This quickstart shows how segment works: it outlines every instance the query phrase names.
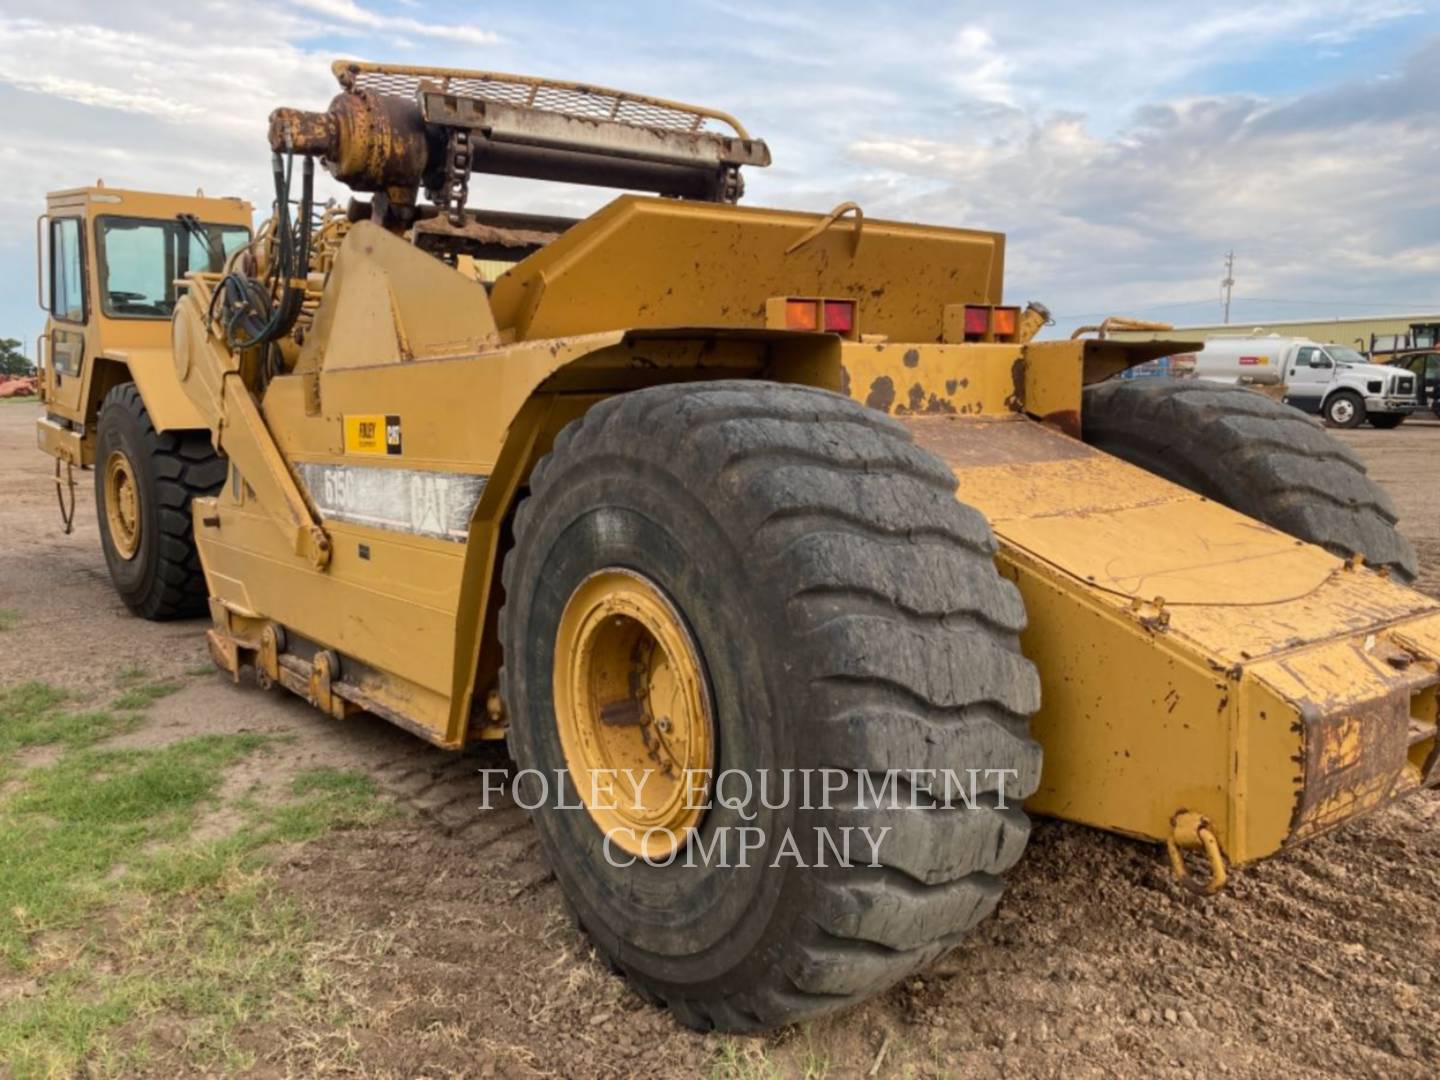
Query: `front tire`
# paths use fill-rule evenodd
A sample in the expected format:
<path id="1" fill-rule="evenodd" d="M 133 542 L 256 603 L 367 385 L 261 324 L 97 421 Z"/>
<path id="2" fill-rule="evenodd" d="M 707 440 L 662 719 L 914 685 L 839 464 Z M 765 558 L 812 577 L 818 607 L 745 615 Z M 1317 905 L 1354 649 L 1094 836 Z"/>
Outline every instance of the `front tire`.
<path id="1" fill-rule="evenodd" d="M 951 948 L 1000 899 L 1002 874 L 1021 856 L 1030 826 L 1018 803 L 1038 785 L 1041 749 L 1028 735 L 1028 717 L 1038 706 L 1038 677 L 1017 646 L 1025 615 L 1018 591 L 994 569 L 994 538 L 980 513 L 955 501 L 953 475 L 890 418 L 826 391 L 750 381 L 649 388 L 607 399 L 565 429 L 531 475 L 531 494 L 516 511 L 514 546 L 504 564 L 502 688 L 515 760 L 529 780 L 558 777 L 559 788 L 531 813 L 544 849 L 579 923 L 610 962 L 695 1029 L 759 1030 L 839 1009 L 884 989 Z M 615 666 L 656 667 L 652 645 L 618 649 L 575 629 L 607 594 L 614 600 L 612 633 L 629 634 L 622 609 L 669 642 L 663 669 L 694 667 L 710 703 L 714 782 L 736 780 L 729 792 L 715 792 L 668 866 L 609 857 L 595 809 L 573 810 L 596 777 L 564 745 L 574 739 L 574 687 L 630 686 L 632 695 L 599 708 L 588 724 L 620 762 L 660 745 L 659 736 L 702 730 L 687 696 L 670 694 L 678 719 L 662 727 L 649 676 L 617 678 Z M 972 809 L 938 804 L 907 783 L 911 770 L 984 770 Z M 852 857 L 815 866 L 820 831 L 856 839 Z M 803 772 L 832 778 L 832 798 L 803 800 L 798 790 Z M 901 805 L 867 796 L 900 769 Z M 571 677 L 597 656 L 626 657 L 593 679 Z M 744 803 L 739 773 L 758 785 L 765 769 L 770 797 Z M 788 836 L 805 847 L 807 866 L 779 856 Z M 853 829 L 883 830 L 876 859 Z M 724 838 L 728 868 L 703 856 Z M 735 844 L 758 844 L 738 866 Z M 794 787 L 787 799 L 778 786 L 787 768 Z M 689 639 L 697 659 L 678 664 Z"/>
<path id="2" fill-rule="evenodd" d="M 153 621 L 198 616 L 206 611 L 207 591 L 193 535 L 190 499 L 218 492 L 226 476 L 226 461 L 212 449 L 208 432 L 157 432 L 134 383 L 126 383 L 111 389 L 102 403 L 97 424 L 95 481 L 96 507 L 103 551 L 113 584 L 125 605 L 135 614 Z"/>
<path id="3" fill-rule="evenodd" d="M 1323 407 L 1324 418 L 1331 426 L 1343 429 L 1351 429 L 1359 426 L 1367 418 L 1363 399 L 1357 394 L 1351 391 L 1338 391 L 1327 399 Z"/>
<path id="4" fill-rule="evenodd" d="M 1357 455 L 1310 417 L 1250 389 L 1191 381 L 1187 379 L 1108 380 L 1085 388 L 1082 409 L 1083 441 L 1303 540 L 1323 547 L 1342 558 L 1359 553 L 1371 567 L 1385 568 L 1401 581 L 1412 582 L 1419 570 L 1413 546 L 1397 531 L 1394 501 L 1369 476 Z"/>

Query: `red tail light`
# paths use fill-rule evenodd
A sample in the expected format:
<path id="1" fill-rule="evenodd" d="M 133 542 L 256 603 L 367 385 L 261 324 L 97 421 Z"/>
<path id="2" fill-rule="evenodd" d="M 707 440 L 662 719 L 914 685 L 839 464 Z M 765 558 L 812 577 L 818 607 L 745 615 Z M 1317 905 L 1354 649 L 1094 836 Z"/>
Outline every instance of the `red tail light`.
<path id="1" fill-rule="evenodd" d="M 854 329 L 855 302 L 851 301 L 824 301 L 824 327 L 826 331 L 842 334 L 848 334 Z"/>
<path id="2" fill-rule="evenodd" d="M 966 305 L 964 319 L 964 331 L 967 337 L 973 335 L 983 336 L 989 331 L 991 309 L 984 306 L 976 306 Z"/>
<path id="3" fill-rule="evenodd" d="M 997 338 L 1002 337 L 1013 336 L 1017 333 L 1019 309 L 1011 307 L 994 308 L 992 328 Z"/>
<path id="4" fill-rule="evenodd" d="M 848 299 L 832 299 L 821 297 L 780 296 L 768 298 L 765 305 L 765 324 L 767 328 L 779 330 L 834 333 L 851 340 L 856 338 L 860 321 L 857 301 Z"/>

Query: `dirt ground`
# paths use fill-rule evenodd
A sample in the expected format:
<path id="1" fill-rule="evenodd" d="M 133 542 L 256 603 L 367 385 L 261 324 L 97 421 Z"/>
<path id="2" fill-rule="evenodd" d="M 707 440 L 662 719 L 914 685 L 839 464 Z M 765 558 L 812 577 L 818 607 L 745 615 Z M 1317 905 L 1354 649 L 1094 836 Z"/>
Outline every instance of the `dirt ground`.
<path id="1" fill-rule="evenodd" d="M 468 1076 L 1239 1076 L 1435 1076 L 1440 1070 L 1435 998 L 1440 988 L 1440 794 L 1428 792 L 1240 874 L 1220 897 L 1199 902 L 1173 886 L 1155 848 L 1058 822 L 1041 822 L 997 915 L 933 970 L 848 1015 L 757 1039 L 694 1035 L 639 999 L 598 962 L 572 928 L 523 814 L 513 806 L 480 812 L 478 768 L 505 762 L 498 748 L 455 758 L 376 720 L 328 721 L 292 697 L 191 674 L 182 691 L 154 704 L 147 725 L 123 739 L 151 745 L 204 731 L 288 733 L 284 757 L 265 759 L 265 785 L 316 765 L 362 769 L 415 813 L 379 826 L 342 831 L 286 852 L 276 866 L 284 888 L 314 916 L 345 1020 L 328 1029 L 260 1026 L 241 1035 L 265 1075 Z M 141 664 L 158 677 L 180 677 L 205 661 L 201 623 L 152 624 L 129 617 L 110 588 L 97 540 L 89 473 L 82 478 L 75 534 L 62 536 L 47 459 L 34 450 L 31 405 L 0 405 L 0 607 L 19 612 L 18 625 L 0 637 L 0 687 L 35 677 L 75 690 L 112 685 L 116 671 Z M 1440 597 L 1440 506 L 1435 479 L 1440 424 L 1418 421 L 1398 430 L 1342 432 L 1396 498 L 1425 570 L 1420 587 Z"/>

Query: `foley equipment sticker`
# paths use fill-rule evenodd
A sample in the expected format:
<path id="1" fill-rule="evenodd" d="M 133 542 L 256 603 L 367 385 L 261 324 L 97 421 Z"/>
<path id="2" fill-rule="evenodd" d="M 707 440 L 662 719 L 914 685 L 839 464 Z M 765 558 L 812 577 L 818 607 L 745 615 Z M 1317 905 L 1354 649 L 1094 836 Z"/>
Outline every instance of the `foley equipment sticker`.
<path id="1" fill-rule="evenodd" d="M 402 453 L 401 421 L 399 416 L 375 414 L 347 414 L 343 417 L 344 431 L 344 450 L 348 454 L 398 455 Z"/>

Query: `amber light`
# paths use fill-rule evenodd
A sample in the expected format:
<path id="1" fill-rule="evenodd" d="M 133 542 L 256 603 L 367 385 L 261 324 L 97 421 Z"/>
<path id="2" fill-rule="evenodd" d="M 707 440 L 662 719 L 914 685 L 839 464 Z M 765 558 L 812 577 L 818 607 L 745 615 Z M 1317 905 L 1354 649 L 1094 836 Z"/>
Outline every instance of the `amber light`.
<path id="1" fill-rule="evenodd" d="M 810 300 L 787 300 L 786 305 L 786 328 L 794 330 L 808 330 L 813 331 L 819 329 L 817 306 L 817 302 Z"/>
<path id="2" fill-rule="evenodd" d="M 997 337 L 1012 336 L 1017 332 L 1019 309 L 1011 307 L 994 308 L 992 327 Z"/>
<path id="3" fill-rule="evenodd" d="M 843 334 L 850 334 L 854 328 L 854 319 L 855 305 L 853 301 L 825 301 L 824 306 L 825 331 Z"/>
<path id="4" fill-rule="evenodd" d="M 990 316 L 991 312 L 988 307 L 967 305 L 964 314 L 964 331 L 966 335 L 983 335 L 988 332 L 990 325 Z"/>

